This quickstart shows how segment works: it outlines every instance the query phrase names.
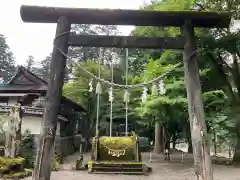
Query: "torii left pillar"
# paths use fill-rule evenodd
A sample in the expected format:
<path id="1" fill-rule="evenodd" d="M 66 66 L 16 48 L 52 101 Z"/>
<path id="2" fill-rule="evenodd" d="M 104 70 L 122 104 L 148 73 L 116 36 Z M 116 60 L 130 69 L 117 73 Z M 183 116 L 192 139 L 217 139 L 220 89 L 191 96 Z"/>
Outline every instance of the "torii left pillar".
<path id="1" fill-rule="evenodd" d="M 48 87 L 45 110 L 43 118 L 43 122 L 40 136 L 38 149 L 34 171 L 33 176 L 33 180 L 50 180 L 51 173 L 52 169 L 52 159 L 54 151 L 54 144 L 58 119 L 58 115 L 60 108 L 62 92 L 62 87 L 63 87 L 66 62 L 66 57 L 59 51 L 61 51 L 67 54 L 68 48 L 68 40 L 69 36 L 68 33 L 64 33 L 70 31 L 71 25 L 66 17 L 59 17 L 57 24 L 56 33 L 52 55 L 50 74 L 48 85 Z"/>

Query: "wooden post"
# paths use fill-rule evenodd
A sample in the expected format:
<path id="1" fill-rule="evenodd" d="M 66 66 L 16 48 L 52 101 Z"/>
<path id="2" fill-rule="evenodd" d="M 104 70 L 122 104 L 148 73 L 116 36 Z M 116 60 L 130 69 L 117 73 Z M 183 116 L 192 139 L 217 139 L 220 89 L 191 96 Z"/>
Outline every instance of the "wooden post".
<path id="1" fill-rule="evenodd" d="M 210 149 L 205 120 L 204 117 L 204 112 L 202 100 L 201 95 L 201 88 L 199 74 L 196 49 L 197 50 L 196 42 L 194 34 L 194 28 L 190 21 L 186 21 L 182 28 L 182 32 L 185 38 L 184 55 L 183 60 L 184 58 L 184 63 L 186 84 L 188 100 L 188 108 L 190 120 L 191 134 L 192 139 L 193 151 L 195 166 L 195 170 L 196 176 L 202 180 L 213 180 L 213 176 L 211 164 Z"/>
<path id="2" fill-rule="evenodd" d="M 40 137 L 39 144 L 35 167 L 33 177 L 34 180 L 38 180 L 42 179 L 46 180 L 50 180 L 51 173 L 52 167 L 51 169 L 51 164 L 54 151 L 54 144 L 56 132 L 57 122 L 57 118 L 60 108 L 60 103 L 62 92 L 62 88 L 64 80 L 64 72 L 66 64 L 66 57 L 61 54 L 57 49 L 58 48 L 66 54 L 68 50 L 68 34 L 63 34 L 65 35 L 60 36 L 62 33 L 70 31 L 71 26 L 66 17 L 60 17 L 57 22 L 56 37 L 57 37 L 54 42 L 55 46 L 53 49 L 51 66 L 50 70 L 50 74 L 47 93 L 46 104 L 43 117 L 43 122 Z"/>
<path id="3" fill-rule="evenodd" d="M 162 130 L 161 132 L 162 128 L 161 125 L 159 121 L 155 122 L 155 139 L 154 148 L 153 152 L 157 154 L 161 153 L 162 151 L 161 152 L 162 148 L 162 141 L 161 143 L 162 139 Z"/>

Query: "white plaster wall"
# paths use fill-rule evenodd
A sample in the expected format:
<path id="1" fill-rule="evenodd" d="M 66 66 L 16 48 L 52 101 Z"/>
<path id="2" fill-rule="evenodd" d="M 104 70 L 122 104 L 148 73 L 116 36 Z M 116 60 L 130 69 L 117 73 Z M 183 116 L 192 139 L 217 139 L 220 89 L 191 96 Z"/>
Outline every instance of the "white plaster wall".
<path id="1" fill-rule="evenodd" d="M 11 106 L 15 105 L 17 103 L 18 97 L 10 97 L 8 101 L 8 105 Z"/>
<path id="2" fill-rule="evenodd" d="M 7 102 L 0 102 L 0 105 L 5 106 L 9 105 L 8 104 Z"/>
<path id="3" fill-rule="evenodd" d="M 31 133 L 36 135 L 40 134 L 42 122 L 42 117 L 30 116 L 24 116 L 22 120 L 22 132 L 23 134 L 26 130 L 30 130 Z M 57 127 L 56 135 L 60 135 L 60 122 L 59 124 L 58 122 Z"/>

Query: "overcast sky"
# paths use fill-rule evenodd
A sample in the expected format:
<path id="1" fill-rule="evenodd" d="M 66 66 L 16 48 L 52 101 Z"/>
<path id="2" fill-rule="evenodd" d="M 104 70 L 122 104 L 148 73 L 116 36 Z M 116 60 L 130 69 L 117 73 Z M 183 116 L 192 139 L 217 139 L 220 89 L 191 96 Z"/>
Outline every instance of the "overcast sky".
<path id="1" fill-rule="evenodd" d="M 1 3 L 0 10 L 0 34 L 2 34 L 7 38 L 7 42 L 15 56 L 17 64 L 23 64 L 26 60 L 29 55 L 33 55 L 36 60 L 41 60 L 47 56 L 52 50 L 52 45 L 55 32 L 56 24 L 45 24 L 23 23 L 20 17 L 20 6 L 23 5 L 55 6 L 58 7 L 68 7 L 89 8 L 93 8 L 132 9 L 138 9 L 143 3 L 151 1 L 149 0 L 1 0 L 5 3 Z M 127 35 L 131 31 L 133 27 L 126 26 L 122 26 L 118 29 L 123 33 L 121 34 Z M 237 26 L 240 27 L 240 21 Z"/>
<path id="2" fill-rule="evenodd" d="M 148 0 L 88 0 L 4 0 L 0 7 L 0 34 L 2 34 L 7 38 L 7 42 L 15 56 L 17 64 L 23 64 L 26 60 L 29 55 L 33 55 L 36 60 L 42 60 L 46 56 L 52 51 L 52 45 L 55 32 L 56 24 L 43 24 L 27 23 L 23 23 L 20 17 L 20 5 L 34 5 L 45 6 L 68 7 L 89 8 L 93 8 L 132 9 L 136 9 L 145 2 L 148 2 Z M 123 34 L 127 34 L 131 31 L 132 27 L 128 27 L 120 27 L 119 29 Z"/>

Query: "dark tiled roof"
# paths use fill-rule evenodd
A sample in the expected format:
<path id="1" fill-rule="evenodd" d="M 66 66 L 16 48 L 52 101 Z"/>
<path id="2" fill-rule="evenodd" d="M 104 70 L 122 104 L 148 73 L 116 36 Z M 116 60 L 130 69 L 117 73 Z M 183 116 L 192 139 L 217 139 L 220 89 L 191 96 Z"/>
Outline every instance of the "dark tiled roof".
<path id="1" fill-rule="evenodd" d="M 19 66 L 21 67 L 19 68 L 17 74 L 16 72 L 15 76 L 13 76 L 9 82 L 9 84 L 14 84 L 16 79 L 22 74 L 26 77 L 25 78 L 31 82 L 33 82 L 35 84 L 40 84 L 47 85 L 48 83 L 44 80 L 33 73 L 24 67 L 23 66 Z"/>
<path id="2" fill-rule="evenodd" d="M 40 78 L 30 71 L 23 67 L 20 67 L 18 71 L 14 77 L 7 83 L 0 84 L 0 93 L 41 93 L 46 94 L 47 90 L 48 83 L 44 80 L 41 78 Z M 85 109 L 83 107 L 69 99 L 63 96 L 61 100 L 63 104 L 65 104 L 71 106 L 73 109 L 81 111 L 85 111 Z M 30 84 L 15 84 L 16 81 L 21 75 L 25 75 L 24 76 L 28 81 L 29 79 Z"/>
<path id="3" fill-rule="evenodd" d="M 0 86 L 0 91 L 45 91 L 47 90 L 47 86 L 41 85 L 20 85 L 6 84 L 8 85 Z"/>

